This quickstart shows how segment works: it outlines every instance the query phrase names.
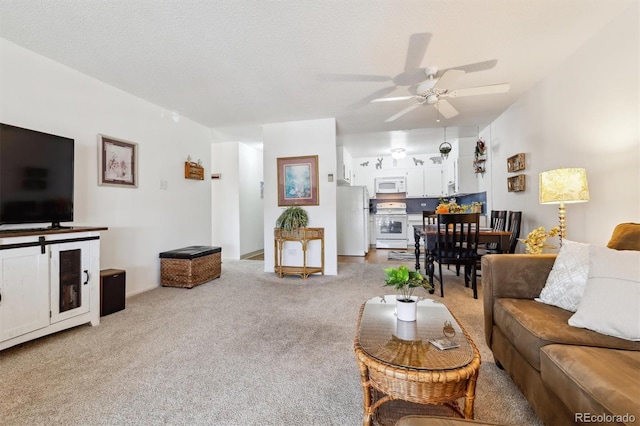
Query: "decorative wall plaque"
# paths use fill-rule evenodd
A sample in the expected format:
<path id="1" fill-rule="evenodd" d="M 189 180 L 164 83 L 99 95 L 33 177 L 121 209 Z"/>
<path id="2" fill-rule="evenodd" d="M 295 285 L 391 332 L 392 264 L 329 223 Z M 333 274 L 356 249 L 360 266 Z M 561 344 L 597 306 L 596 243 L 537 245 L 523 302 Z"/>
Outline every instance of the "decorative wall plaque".
<path id="1" fill-rule="evenodd" d="M 514 172 L 522 170 L 526 169 L 525 168 L 525 154 L 523 153 L 519 153 L 507 159 L 508 172 Z"/>

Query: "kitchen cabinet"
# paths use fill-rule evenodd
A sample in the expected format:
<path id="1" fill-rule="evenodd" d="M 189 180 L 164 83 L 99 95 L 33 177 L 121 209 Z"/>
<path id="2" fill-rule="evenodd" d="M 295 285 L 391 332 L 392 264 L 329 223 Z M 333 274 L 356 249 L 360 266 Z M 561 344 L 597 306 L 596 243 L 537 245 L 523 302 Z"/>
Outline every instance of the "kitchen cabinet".
<path id="1" fill-rule="evenodd" d="M 419 168 L 412 169 L 407 169 L 405 173 L 407 182 L 406 187 L 407 191 L 406 192 L 407 197 L 423 197 L 425 193 L 424 178 L 424 173 L 423 169 Z"/>
<path id="2" fill-rule="evenodd" d="M 375 168 L 370 166 L 369 167 L 358 165 L 354 174 L 354 186 L 366 186 L 370 197 L 375 197 L 375 185 L 374 187 L 375 177 L 379 176 L 375 172 Z"/>
<path id="3" fill-rule="evenodd" d="M 69 228 L 59 232 L 47 230 L 35 231 L 22 231 L 12 234 L 0 235 L 0 350 L 49 334 L 87 323 L 98 326 L 100 309 L 99 242 L 99 230 L 107 228 Z"/>
<path id="4" fill-rule="evenodd" d="M 424 168 L 424 195 L 427 197 L 438 197 L 446 194 L 445 189 L 444 172 L 442 167 L 433 167 L 429 168 Z"/>
<path id="5" fill-rule="evenodd" d="M 337 147 L 337 165 L 338 183 L 345 185 L 353 185 L 353 161 L 351 156 L 347 150 L 343 147 Z"/>
<path id="6" fill-rule="evenodd" d="M 406 170 L 407 182 L 407 197 L 438 197 L 444 195 L 444 191 L 446 187 L 443 180 L 444 176 L 443 168 L 440 165 L 436 166 L 410 169 Z"/>

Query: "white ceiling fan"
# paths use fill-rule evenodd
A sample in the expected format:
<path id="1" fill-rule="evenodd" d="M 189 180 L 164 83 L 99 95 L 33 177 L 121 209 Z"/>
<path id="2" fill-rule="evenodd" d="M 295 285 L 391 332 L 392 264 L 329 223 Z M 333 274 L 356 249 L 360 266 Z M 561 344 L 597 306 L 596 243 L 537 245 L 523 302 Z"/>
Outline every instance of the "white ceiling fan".
<path id="1" fill-rule="evenodd" d="M 382 98 L 377 98 L 370 101 L 373 102 L 380 102 L 399 101 L 413 99 L 417 99 L 418 102 L 404 109 L 384 121 L 390 122 L 425 104 L 434 105 L 440 114 L 447 119 L 457 116 L 458 112 L 445 98 L 450 98 L 491 94 L 504 93 L 511 89 L 508 83 L 453 90 L 450 89 L 466 72 L 462 70 L 450 69 L 444 72 L 441 77 L 435 78 L 438 70 L 436 67 L 427 67 L 424 71 L 427 76 L 427 80 L 421 83 L 416 90 L 416 95 Z"/>

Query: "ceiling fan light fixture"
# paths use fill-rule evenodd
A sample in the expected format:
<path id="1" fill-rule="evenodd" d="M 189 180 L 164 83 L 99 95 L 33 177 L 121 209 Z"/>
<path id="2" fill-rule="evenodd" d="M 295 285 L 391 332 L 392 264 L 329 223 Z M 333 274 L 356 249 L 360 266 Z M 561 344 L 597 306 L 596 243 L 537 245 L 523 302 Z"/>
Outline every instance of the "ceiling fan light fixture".
<path id="1" fill-rule="evenodd" d="M 403 148 L 395 148 L 391 150 L 391 152 L 392 158 L 395 160 L 405 158 L 406 156 L 406 150 Z"/>
<path id="2" fill-rule="evenodd" d="M 438 101 L 438 96 L 434 94 L 430 94 L 432 95 L 427 96 L 426 101 L 426 103 L 431 105 L 432 104 L 436 104 Z"/>

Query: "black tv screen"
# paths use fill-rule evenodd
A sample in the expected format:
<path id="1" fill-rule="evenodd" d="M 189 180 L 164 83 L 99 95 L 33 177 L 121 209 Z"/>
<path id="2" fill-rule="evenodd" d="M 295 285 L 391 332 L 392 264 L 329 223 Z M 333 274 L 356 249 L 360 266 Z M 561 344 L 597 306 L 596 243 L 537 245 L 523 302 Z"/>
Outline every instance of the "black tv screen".
<path id="1" fill-rule="evenodd" d="M 74 169 L 74 140 L 72 139 L 0 123 L 0 224 L 41 223 L 51 222 L 51 227 L 59 227 L 61 222 L 73 221 Z"/>

